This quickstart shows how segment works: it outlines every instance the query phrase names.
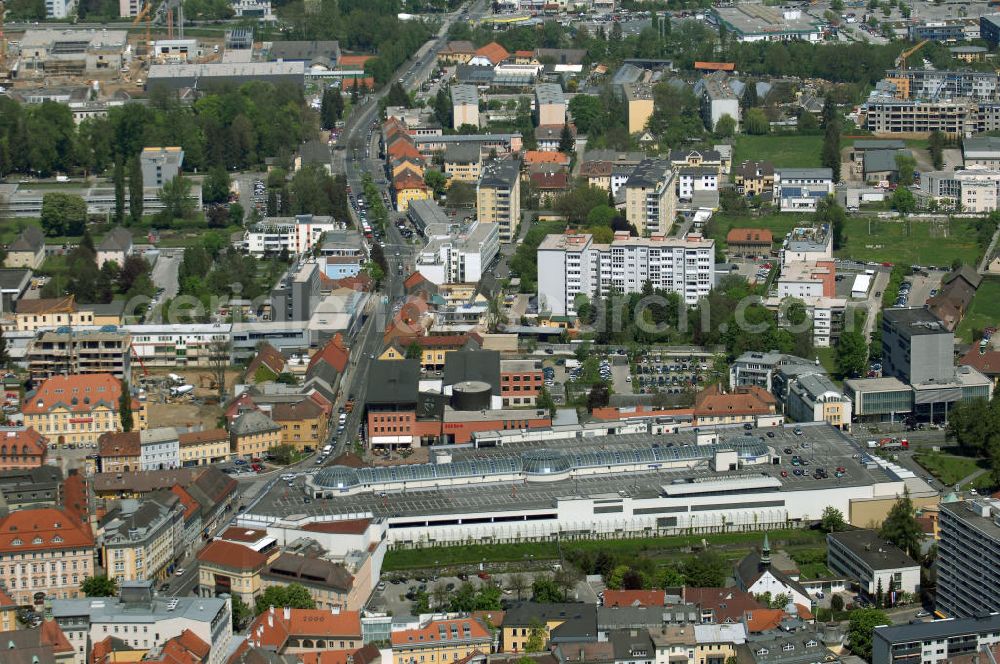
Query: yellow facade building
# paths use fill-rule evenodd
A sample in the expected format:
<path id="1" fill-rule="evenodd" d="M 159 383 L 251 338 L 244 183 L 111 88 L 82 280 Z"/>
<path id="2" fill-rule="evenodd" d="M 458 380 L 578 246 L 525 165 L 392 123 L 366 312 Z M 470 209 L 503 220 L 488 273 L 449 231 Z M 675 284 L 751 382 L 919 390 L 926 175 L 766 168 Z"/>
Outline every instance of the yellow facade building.
<path id="1" fill-rule="evenodd" d="M 96 444 L 102 433 L 122 430 L 119 412 L 122 383 L 111 374 L 87 374 L 83 375 L 55 376 L 42 382 L 38 389 L 27 397 L 22 408 L 26 425 L 30 426 L 56 444 Z M 145 430 L 147 425 L 146 403 L 133 398 L 131 402 L 132 430 Z"/>
<path id="2" fill-rule="evenodd" d="M 269 450 L 281 444 L 282 434 L 282 428 L 265 414 L 255 409 L 242 414 L 235 420 L 230 429 L 230 449 L 232 454 L 239 458 L 253 458 L 262 456 Z"/>
<path id="3" fill-rule="evenodd" d="M 182 467 L 187 467 L 207 465 L 228 460 L 231 456 L 230 435 L 225 429 L 217 428 L 203 431 L 182 433 L 178 435 L 180 451 L 180 462 Z"/>
<path id="4" fill-rule="evenodd" d="M 419 628 L 392 632 L 391 637 L 393 657 L 393 664 L 446 664 L 464 659 L 476 651 L 490 653 L 492 639 L 491 634 L 482 623 L 472 618 L 456 619 L 430 620 Z"/>

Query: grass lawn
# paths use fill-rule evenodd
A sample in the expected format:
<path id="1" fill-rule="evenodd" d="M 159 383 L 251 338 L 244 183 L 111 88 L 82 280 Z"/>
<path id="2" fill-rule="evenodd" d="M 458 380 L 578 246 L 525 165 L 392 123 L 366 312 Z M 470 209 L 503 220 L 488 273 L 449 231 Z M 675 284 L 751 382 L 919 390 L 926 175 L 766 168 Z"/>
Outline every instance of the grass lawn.
<path id="1" fill-rule="evenodd" d="M 987 460 L 980 460 L 969 457 L 960 456 L 938 452 L 922 453 L 914 455 L 914 460 L 944 484 L 950 487 L 981 468 L 988 468 Z"/>
<path id="2" fill-rule="evenodd" d="M 979 259 L 982 251 L 976 240 L 976 234 L 967 221 L 959 219 L 952 222 L 893 221 L 854 217 L 849 217 L 845 228 L 846 246 L 837 252 L 837 256 L 866 261 L 888 262 L 904 265 L 931 265 L 948 267 L 957 257 L 969 265 L 975 265 Z"/>
<path id="3" fill-rule="evenodd" d="M 383 567 L 387 571 L 469 564 L 476 564 L 482 562 L 511 562 L 531 560 L 555 560 L 560 558 L 560 546 L 555 542 L 526 542 L 509 544 L 465 545 L 416 549 L 395 549 L 387 552 Z M 644 557 L 677 560 L 682 549 L 700 546 L 703 538 L 713 547 L 733 547 L 731 551 L 719 551 L 726 559 L 737 559 L 745 555 L 747 547 L 760 542 L 763 536 L 762 532 L 741 532 L 710 535 L 687 535 L 658 538 L 607 540 L 590 540 L 563 542 L 562 549 L 588 550 L 637 555 Z M 825 541 L 825 535 L 819 531 L 792 529 L 768 532 L 771 542 L 793 552 L 797 548 L 814 549 Z"/>
<path id="4" fill-rule="evenodd" d="M 775 167 L 790 168 L 821 167 L 822 135 L 791 135 L 768 135 L 762 136 L 740 135 L 735 138 L 733 157 L 733 164 L 738 165 L 746 160 L 770 161 Z"/>
<path id="5" fill-rule="evenodd" d="M 714 217 L 708 225 L 707 234 L 723 247 L 726 247 L 725 240 L 730 228 L 761 228 L 770 230 L 776 242 L 784 238 L 785 234 L 797 226 L 806 225 L 811 223 L 808 219 L 794 213 L 775 213 L 758 216 L 734 216 L 720 213 Z"/>
<path id="6" fill-rule="evenodd" d="M 957 332 L 962 339 L 968 342 L 972 342 L 972 330 L 986 327 L 997 326 L 1000 321 L 1000 279 L 984 279 L 976 293 L 968 311 L 958 327 Z"/>

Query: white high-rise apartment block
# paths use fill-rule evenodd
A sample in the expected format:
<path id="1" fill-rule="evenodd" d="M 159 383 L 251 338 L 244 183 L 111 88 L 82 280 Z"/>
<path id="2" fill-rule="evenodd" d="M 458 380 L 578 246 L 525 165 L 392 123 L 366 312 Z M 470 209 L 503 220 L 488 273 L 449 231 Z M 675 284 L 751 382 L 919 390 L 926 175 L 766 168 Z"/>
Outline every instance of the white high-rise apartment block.
<path id="1" fill-rule="evenodd" d="M 590 299 L 610 294 L 612 290 L 622 293 L 640 292 L 647 281 L 652 287 L 680 294 L 687 305 L 694 305 L 712 289 L 714 270 L 714 241 L 692 234 L 685 238 L 668 237 L 658 233 L 648 238 L 630 237 L 626 232 L 619 232 L 610 244 L 595 244 L 591 234 L 548 235 L 537 249 L 538 272 L 539 276 L 537 290 L 540 310 L 550 311 L 554 315 L 575 315 L 574 299 L 582 292 Z"/>

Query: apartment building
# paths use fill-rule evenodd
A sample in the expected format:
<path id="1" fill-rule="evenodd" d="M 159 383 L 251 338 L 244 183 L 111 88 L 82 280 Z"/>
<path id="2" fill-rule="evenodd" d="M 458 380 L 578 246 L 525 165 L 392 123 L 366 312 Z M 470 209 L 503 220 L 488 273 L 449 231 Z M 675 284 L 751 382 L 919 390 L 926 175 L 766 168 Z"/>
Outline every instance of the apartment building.
<path id="1" fill-rule="evenodd" d="M 965 138 L 962 142 L 963 162 L 965 168 L 981 167 L 990 170 L 1000 169 L 1000 137 L 989 136 L 977 137 Z"/>
<path id="2" fill-rule="evenodd" d="M 484 164 L 477 188 L 477 218 L 482 223 L 496 223 L 499 230 L 500 242 L 510 242 L 515 238 L 520 222 L 521 213 L 520 190 L 520 162 L 515 160 L 491 160 Z"/>
<path id="3" fill-rule="evenodd" d="M 678 170 L 677 177 L 679 200 L 690 201 L 696 192 L 708 191 L 717 192 L 719 187 L 719 173 L 718 168 L 704 167 L 683 167 Z"/>
<path id="4" fill-rule="evenodd" d="M 315 216 L 311 214 L 302 214 L 291 218 L 285 217 L 274 217 L 255 225 L 245 232 L 243 243 L 247 252 L 254 256 L 277 255 L 285 251 L 292 255 L 302 254 L 312 249 L 321 239 L 324 233 L 343 230 L 345 224 L 336 222 L 330 216 Z"/>
<path id="5" fill-rule="evenodd" d="M 478 183 L 481 176 L 482 166 L 482 155 L 478 144 L 460 144 L 449 145 L 444 154 L 443 172 L 450 177 L 450 182 L 457 182 Z M 411 201 L 408 212 L 421 203 L 433 201 L 419 200 Z"/>
<path id="6" fill-rule="evenodd" d="M 728 115 L 739 125 L 741 121 L 739 98 L 730 85 L 727 75 L 721 71 L 701 78 L 696 87 L 700 89 L 702 115 L 705 125 L 710 131 L 714 131 L 719 120 Z"/>
<path id="7" fill-rule="evenodd" d="M 741 163 L 735 172 L 734 183 L 736 187 L 737 193 L 747 196 L 759 196 L 768 191 L 773 191 L 775 170 L 773 164 L 768 162 L 747 160 Z"/>
<path id="8" fill-rule="evenodd" d="M 47 601 L 81 596 L 80 585 L 86 577 L 95 574 L 94 537 L 89 526 L 67 511 L 56 507 L 16 510 L 0 520 L 0 584 L 18 605 L 34 606 L 40 610 Z"/>
<path id="9" fill-rule="evenodd" d="M 361 618 L 358 612 L 335 609 L 303 609 L 283 607 L 271 607 L 255 619 L 248 629 L 248 641 L 251 646 L 265 649 L 280 656 L 282 661 L 314 661 L 294 656 L 315 650 L 338 651 L 345 654 L 346 661 L 366 661 L 362 656 L 355 660 L 348 652 L 361 648 L 363 643 Z M 326 663 L 326 657 L 315 661 Z"/>
<path id="10" fill-rule="evenodd" d="M 946 70 L 919 68 L 894 69 L 886 70 L 885 80 L 895 88 L 896 97 L 903 100 L 914 99 L 925 99 L 930 100 L 967 98 L 985 102 L 1000 100 L 1000 75 L 992 71 L 956 70 Z"/>
<path id="11" fill-rule="evenodd" d="M 140 359 L 144 367 L 207 367 L 230 340 L 231 323 L 209 323 L 205 324 L 150 324 L 130 325 L 126 327 L 131 335 L 131 349 L 135 356 Z"/>
<path id="12" fill-rule="evenodd" d="M 995 571 L 1000 568 L 1000 501 L 983 498 L 981 499 L 941 504 L 938 522 L 940 532 L 938 562 L 938 586 L 936 607 L 947 617 L 966 618 L 1000 612 L 1000 584 Z"/>
<path id="13" fill-rule="evenodd" d="M 478 283 L 499 252 L 500 236 L 500 224 L 473 221 L 445 226 L 435 225 L 425 228 L 425 234 L 429 241 L 416 258 L 416 269 L 429 281 L 437 285 L 447 284 Z"/>
<path id="14" fill-rule="evenodd" d="M 550 125 L 563 126 L 566 122 L 567 101 L 561 85 L 553 83 L 543 83 L 535 86 L 535 118 L 537 126 Z"/>
<path id="15" fill-rule="evenodd" d="M 882 96 L 869 99 L 862 108 L 864 128 L 876 134 L 906 133 L 923 134 L 938 131 L 954 137 L 959 137 L 986 130 L 979 127 L 989 124 L 989 105 L 980 106 L 975 100 L 967 98 L 949 98 L 937 100 L 925 99 L 897 99 Z"/>
<path id="16" fill-rule="evenodd" d="M 140 164 L 144 187 L 153 187 L 161 190 L 164 184 L 174 179 L 181 171 L 183 166 L 184 152 L 180 147 L 146 147 L 140 154 Z"/>
<path id="17" fill-rule="evenodd" d="M 270 409 L 270 417 L 281 429 L 281 444 L 289 445 L 302 452 L 307 448 L 319 449 L 327 442 L 327 434 L 333 408 L 330 402 L 320 394 L 316 393 L 292 403 L 275 403 Z"/>
<path id="18" fill-rule="evenodd" d="M 252 606 L 263 591 L 261 580 L 261 573 L 271 559 L 277 555 L 277 550 L 273 549 L 268 553 L 262 553 L 249 546 L 239 543 L 221 540 L 213 540 L 197 553 L 199 580 L 197 594 L 201 597 L 215 597 L 226 594 L 242 599 L 247 605 Z"/>
<path id="19" fill-rule="evenodd" d="M 110 374 L 92 374 L 86 375 L 55 376 L 46 380 L 33 392 L 26 397 L 22 410 L 26 424 L 45 436 L 51 441 L 59 443 L 96 443 L 101 434 L 121 430 L 119 410 L 122 382 Z M 133 429 L 141 430 L 146 428 L 146 403 L 134 398 L 131 402 Z"/>
<path id="20" fill-rule="evenodd" d="M 44 261 L 45 255 L 45 236 L 37 226 L 27 226 L 7 248 L 7 253 L 4 259 L 4 267 L 11 268 L 26 268 L 32 270 L 39 268 Z"/>
<path id="21" fill-rule="evenodd" d="M 169 575 L 176 558 L 180 553 L 183 541 L 184 519 L 185 508 L 177 495 L 168 491 L 160 491 L 140 501 L 121 501 L 120 506 L 108 514 L 102 522 L 103 536 L 102 559 L 108 574 L 121 584 L 125 581 L 162 580 Z"/>
<path id="22" fill-rule="evenodd" d="M 128 378 L 131 370 L 131 336 L 126 330 L 101 328 L 80 330 L 68 329 L 64 330 L 47 330 L 38 332 L 37 336 L 29 342 L 26 355 L 29 374 L 34 381 L 44 380 L 53 376 L 73 374 L 110 374 L 120 379 Z"/>
<path id="23" fill-rule="evenodd" d="M 815 422 L 824 421 L 839 429 L 849 430 L 852 419 L 852 403 L 825 373 L 813 373 L 796 377 L 789 384 L 786 400 L 786 412 L 792 420 L 800 422 Z"/>
<path id="24" fill-rule="evenodd" d="M 1000 198 L 1000 169 L 995 167 L 990 169 L 976 167 L 968 170 L 948 171 L 937 171 L 921 174 L 921 190 L 939 201 L 947 201 L 953 203 L 960 203 L 963 212 L 988 213 L 997 209 Z"/>
<path id="25" fill-rule="evenodd" d="M 920 585 L 920 566 L 898 547 L 880 536 L 876 531 L 861 529 L 827 534 L 827 564 L 834 573 L 841 574 L 858 583 L 860 588 L 871 597 L 880 591 L 887 593 L 891 591 L 911 593 L 917 593 Z"/>
<path id="26" fill-rule="evenodd" d="M 1000 642 L 1000 614 L 993 613 L 964 618 L 940 620 L 876 627 L 872 640 L 872 661 L 896 664 L 943 664 L 960 661 L 991 661 L 992 657 L 984 655 L 982 660 L 975 659 L 981 648 L 993 646 Z"/>
<path id="27" fill-rule="evenodd" d="M 669 234 L 676 216 L 677 198 L 676 172 L 666 160 L 645 159 L 636 166 L 625 184 L 625 211 L 628 221 L 633 224 L 641 236 L 653 233 Z"/>
<path id="28" fill-rule="evenodd" d="M 464 125 L 470 125 L 478 128 L 480 124 L 478 91 L 475 85 L 453 85 L 451 89 L 452 111 L 453 111 L 452 128 L 456 130 Z"/>
<path id="29" fill-rule="evenodd" d="M 630 135 L 644 131 L 654 111 L 654 99 L 651 85 L 647 83 L 637 82 L 622 85 L 622 94 L 626 104 L 627 120 L 627 127 Z"/>
<path id="30" fill-rule="evenodd" d="M 780 212 L 815 212 L 820 201 L 833 194 L 834 188 L 833 174 L 830 168 L 809 168 L 807 169 L 776 169 L 774 179 L 774 198 L 778 203 Z"/>
<path id="31" fill-rule="evenodd" d="M 168 470 L 180 467 L 179 438 L 176 430 L 171 427 L 160 427 L 140 432 L 140 470 Z"/>
<path id="32" fill-rule="evenodd" d="M 180 463 L 181 467 L 203 466 L 226 461 L 230 456 L 230 439 L 229 434 L 225 429 L 219 428 L 182 433 L 178 435 Z"/>
<path id="33" fill-rule="evenodd" d="M 391 633 L 393 664 L 425 664 L 437 662 L 453 662 L 465 659 L 476 651 L 484 653 L 491 650 L 493 638 L 489 631 L 476 619 L 471 617 L 462 619 L 432 619 L 413 629 L 400 630 Z"/>
<path id="34" fill-rule="evenodd" d="M 595 244 L 591 234 L 547 235 L 537 250 L 539 273 L 546 276 L 537 283 L 540 310 L 550 311 L 554 315 L 575 315 L 575 297 L 580 293 L 591 299 L 609 294 L 612 289 L 621 293 L 640 292 L 647 282 L 657 289 L 678 293 L 689 306 L 707 295 L 713 284 L 714 264 L 714 240 L 691 235 L 686 238 L 673 238 L 658 234 L 645 238 L 630 237 L 627 233 L 617 233 L 610 245 Z"/>
<path id="35" fill-rule="evenodd" d="M 90 661 L 89 647 L 109 637 L 117 638 L 133 649 L 148 650 L 156 648 L 188 631 L 211 646 L 207 664 L 222 664 L 228 655 L 232 631 L 231 603 L 229 599 L 194 597 L 173 597 L 156 595 L 152 581 L 123 582 L 116 597 L 52 600 L 51 613 L 77 653 L 73 664 L 85 664 Z"/>

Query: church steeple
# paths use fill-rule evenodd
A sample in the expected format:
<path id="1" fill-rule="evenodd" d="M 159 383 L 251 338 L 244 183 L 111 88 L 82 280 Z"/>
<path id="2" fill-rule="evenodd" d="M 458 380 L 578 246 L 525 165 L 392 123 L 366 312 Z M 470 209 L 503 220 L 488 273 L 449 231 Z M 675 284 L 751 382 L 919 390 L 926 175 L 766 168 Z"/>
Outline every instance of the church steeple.
<path id="1" fill-rule="evenodd" d="M 771 558 L 770 556 L 771 550 L 767 533 L 765 533 L 760 559 L 760 566 L 762 571 L 770 567 L 771 562 Z"/>

